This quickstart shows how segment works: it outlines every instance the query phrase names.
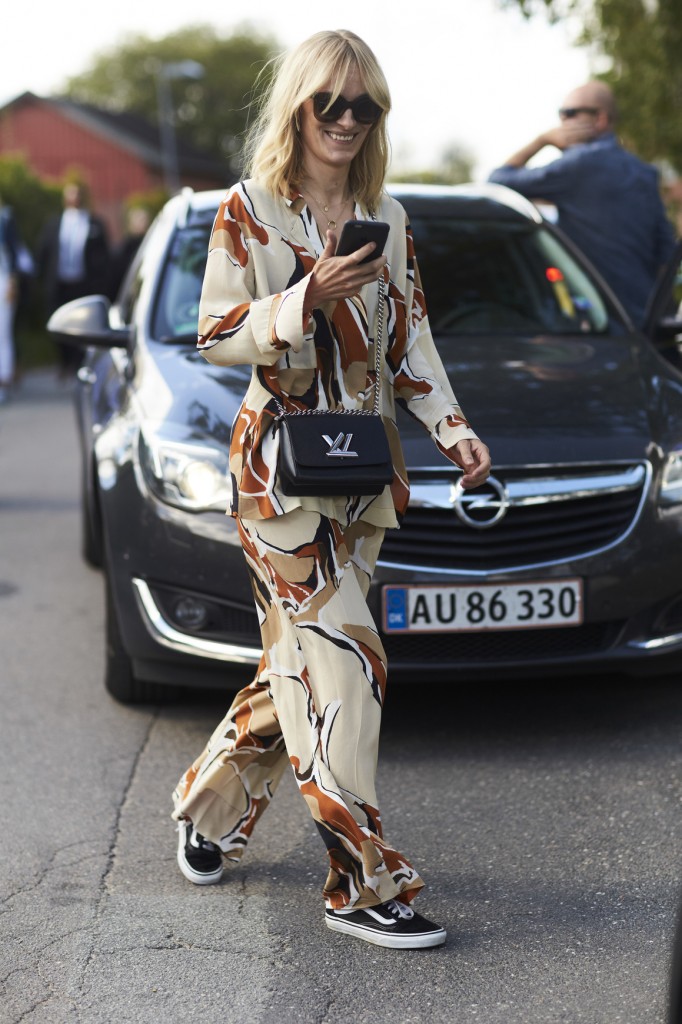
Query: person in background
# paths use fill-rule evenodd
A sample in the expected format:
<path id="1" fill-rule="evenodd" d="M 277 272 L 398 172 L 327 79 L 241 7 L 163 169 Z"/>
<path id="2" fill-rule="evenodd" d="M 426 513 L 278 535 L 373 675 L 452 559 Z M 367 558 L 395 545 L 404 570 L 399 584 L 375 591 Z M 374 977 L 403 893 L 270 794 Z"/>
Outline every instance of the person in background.
<path id="1" fill-rule="evenodd" d="M 19 244 L 14 216 L 10 207 L 3 204 L 0 198 L 0 402 L 6 401 L 14 382 L 15 370 L 14 317 L 18 293 L 18 278 Z"/>
<path id="2" fill-rule="evenodd" d="M 396 400 L 425 427 L 440 452 L 462 471 L 465 488 L 481 484 L 491 471 L 489 454 L 462 414 L 431 336 L 410 228 L 403 208 L 383 190 L 389 151 L 386 123 L 391 101 L 385 78 L 370 48 L 352 32 L 336 31 L 315 34 L 281 59 L 247 147 L 248 178 L 229 190 L 215 217 L 199 309 L 199 351 L 216 366 L 252 365 L 251 382 L 234 424 L 230 451 L 231 505 L 249 570 L 261 625 L 263 656 L 253 682 L 240 692 L 203 751 L 181 778 L 174 793 L 178 866 L 187 879 L 200 886 L 220 882 L 226 861 L 240 860 L 255 826 L 289 763 L 329 857 L 324 893 L 326 927 L 384 947 L 417 948 L 442 945 L 447 931 L 417 913 L 409 906 L 424 884 L 411 862 L 386 839 L 375 787 L 380 720 L 386 685 L 386 655 L 366 598 L 386 528 L 398 527 L 410 491 L 395 418 Z M 277 442 L 273 428 L 279 405 L 287 411 L 362 410 L 371 406 L 373 388 L 367 384 L 367 362 L 379 316 L 380 277 L 385 284 L 381 408 L 394 464 L 394 480 L 376 496 L 287 496 L 277 472 Z M 385 253 L 377 255 L 371 242 L 349 256 L 334 255 L 343 222 L 372 215 L 391 225 Z"/>
<path id="3" fill-rule="evenodd" d="M 510 187 L 531 200 L 550 202 L 557 208 L 559 226 L 579 248 L 611 287 L 637 327 L 642 326 L 649 300 L 661 270 L 672 256 L 675 246 L 675 235 L 661 199 L 658 171 L 621 147 L 615 135 L 616 109 L 612 91 L 604 82 L 592 81 L 570 92 L 559 111 L 559 124 L 540 135 L 510 157 L 489 175 L 489 181 Z M 553 146 L 563 152 L 559 158 L 543 166 L 528 168 L 527 163 L 547 146 Z"/>
<path id="4" fill-rule="evenodd" d="M 37 261 L 39 271 L 44 283 L 48 316 L 62 304 L 89 294 L 109 294 L 110 249 L 107 231 L 104 222 L 87 208 L 87 197 L 84 185 L 77 183 L 68 183 L 63 190 L 63 211 L 49 220 L 44 228 L 38 248 Z M 67 377 L 77 370 L 82 354 L 78 347 L 60 343 L 58 349 L 60 376 Z"/>
<path id="5" fill-rule="evenodd" d="M 110 293 L 111 299 L 115 299 L 128 269 L 149 227 L 151 218 L 147 208 L 135 206 L 129 209 L 126 220 L 126 234 L 114 252 L 111 265 Z"/>

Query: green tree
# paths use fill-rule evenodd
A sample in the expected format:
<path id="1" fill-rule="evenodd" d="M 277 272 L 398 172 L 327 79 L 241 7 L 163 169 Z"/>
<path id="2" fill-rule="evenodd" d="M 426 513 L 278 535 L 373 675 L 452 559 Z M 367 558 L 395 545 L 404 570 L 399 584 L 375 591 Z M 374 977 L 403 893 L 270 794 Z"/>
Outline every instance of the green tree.
<path id="1" fill-rule="evenodd" d="M 12 208 L 21 240 L 32 252 L 36 248 L 43 226 L 50 215 L 61 210 L 61 184 L 44 183 L 29 168 L 23 158 L 0 156 L 0 199 L 2 203 Z"/>
<path id="2" fill-rule="evenodd" d="M 197 25 L 188 27 L 158 39 L 140 35 L 129 36 L 119 45 L 97 55 L 88 69 L 67 81 L 65 92 L 70 98 L 111 110 L 135 112 L 156 123 L 158 113 L 157 70 L 163 64 L 192 60 L 202 65 L 205 74 L 198 80 L 177 79 L 170 81 L 178 136 L 233 165 L 247 123 L 257 75 L 278 48 L 274 38 L 258 35 L 245 25 L 231 35 L 220 37 L 212 26 Z"/>
<path id="3" fill-rule="evenodd" d="M 571 15 L 583 26 L 576 40 L 577 44 L 590 46 L 595 53 L 608 59 L 609 69 L 597 76 L 613 87 L 620 114 L 618 132 L 625 145 L 647 160 L 668 164 L 682 174 L 682 119 L 679 112 L 682 105 L 682 13 L 679 0 L 498 0 L 502 7 L 518 7 L 527 17 L 544 10 L 553 21 Z"/>
<path id="4" fill-rule="evenodd" d="M 23 159 L 16 157 L 0 157 L 0 200 L 12 209 L 20 239 L 32 255 L 36 254 L 41 233 L 47 219 L 62 208 L 61 184 L 47 183 L 38 178 L 29 168 Z M 45 310 L 40 283 L 37 279 L 22 274 L 20 281 L 19 301 L 15 325 L 15 339 L 18 363 L 22 369 L 51 362 L 54 358 L 54 347 L 45 334 Z"/>

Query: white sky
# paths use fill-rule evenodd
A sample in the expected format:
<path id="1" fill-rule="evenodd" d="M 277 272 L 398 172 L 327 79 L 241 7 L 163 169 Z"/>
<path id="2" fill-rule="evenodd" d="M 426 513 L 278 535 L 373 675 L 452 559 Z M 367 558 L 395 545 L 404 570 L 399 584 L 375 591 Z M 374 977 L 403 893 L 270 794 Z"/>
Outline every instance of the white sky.
<path id="1" fill-rule="evenodd" d="M 342 0 L 334 6 L 304 1 L 291 5 L 279 0 L 256 0 L 243 6 L 219 0 L 194 0 L 194 4 L 170 0 L 114 0 L 104 5 L 88 5 L 79 0 L 59 0 L 38 5 L 24 0 L 8 11 L 0 38 L 0 105 L 29 89 L 40 96 L 58 92 L 68 77 L 86 70 L 95 54 L 112 47 L 130 33 L 159 37 L 189 24 L 210 23 L 222 34 L 248 21 L 255 27 L 274 35 L 285 50 L 319 29 L 346 28 L 355 31 L 371 45 L 387 77 L 394 104 L 389 123 L 395 163 L 421 169 L 434 163 L 449 144 L 460 143 L 474 155 L 476 176 L 482 178 L 511 153 L 556 122 L 556 111 L 564 95 L 589 77 L 588 54 L 571 46 L 571 34 L 565 25 L 550 27 L 541 15 L 528 23 L 515 11 L 501 11 L 494 0 Z"/>

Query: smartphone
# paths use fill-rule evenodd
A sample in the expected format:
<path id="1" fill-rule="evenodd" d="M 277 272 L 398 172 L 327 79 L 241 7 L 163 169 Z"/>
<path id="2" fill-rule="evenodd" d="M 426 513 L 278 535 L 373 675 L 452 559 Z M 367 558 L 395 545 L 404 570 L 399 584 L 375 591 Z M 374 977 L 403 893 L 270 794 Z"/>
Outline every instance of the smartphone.
<path id="1" fill-rule="evenodd" d="M 349 220 L 344 223 L 338 243 L 336 253 L 337 257 L 349 255 L 370 242 L 376 242 L 376 247 L 371 254 L 360 261 L 361 264 L 368 263 L 380 256 L 386 243 L 389 231 L 389 223 L 371 220 Z"/>

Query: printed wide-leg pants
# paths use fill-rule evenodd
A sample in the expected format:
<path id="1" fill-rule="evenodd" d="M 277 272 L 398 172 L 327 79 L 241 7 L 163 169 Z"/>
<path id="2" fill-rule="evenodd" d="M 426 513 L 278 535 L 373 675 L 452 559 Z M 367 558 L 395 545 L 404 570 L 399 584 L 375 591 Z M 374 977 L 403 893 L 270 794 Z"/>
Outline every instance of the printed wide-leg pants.
<path id="1" fill-rule="evenodd" d="M 181 779 L 174 794 L 176 819 L 189 818 L 200 833 L 221 847 L 228 859 L 240 859 L 256 822 L 272 798 L 287 761 L 292 765 L 296 780 L 326 846 L 331 866 L 323 889 L 327 907 L 372 906 L 397 896 L 408 903 L 424 884 L 408 861 L 384 841 L 375 788 L 380 721 L 386 681 L 386 656 L 365 600 L 385 531 L 361 521 L 346 527 L 317 513 L 298 510 L 273 519 L 238 522 L 261 626 L 264 652 L 255 680 L 238 694 L 205 749 Z"/>

